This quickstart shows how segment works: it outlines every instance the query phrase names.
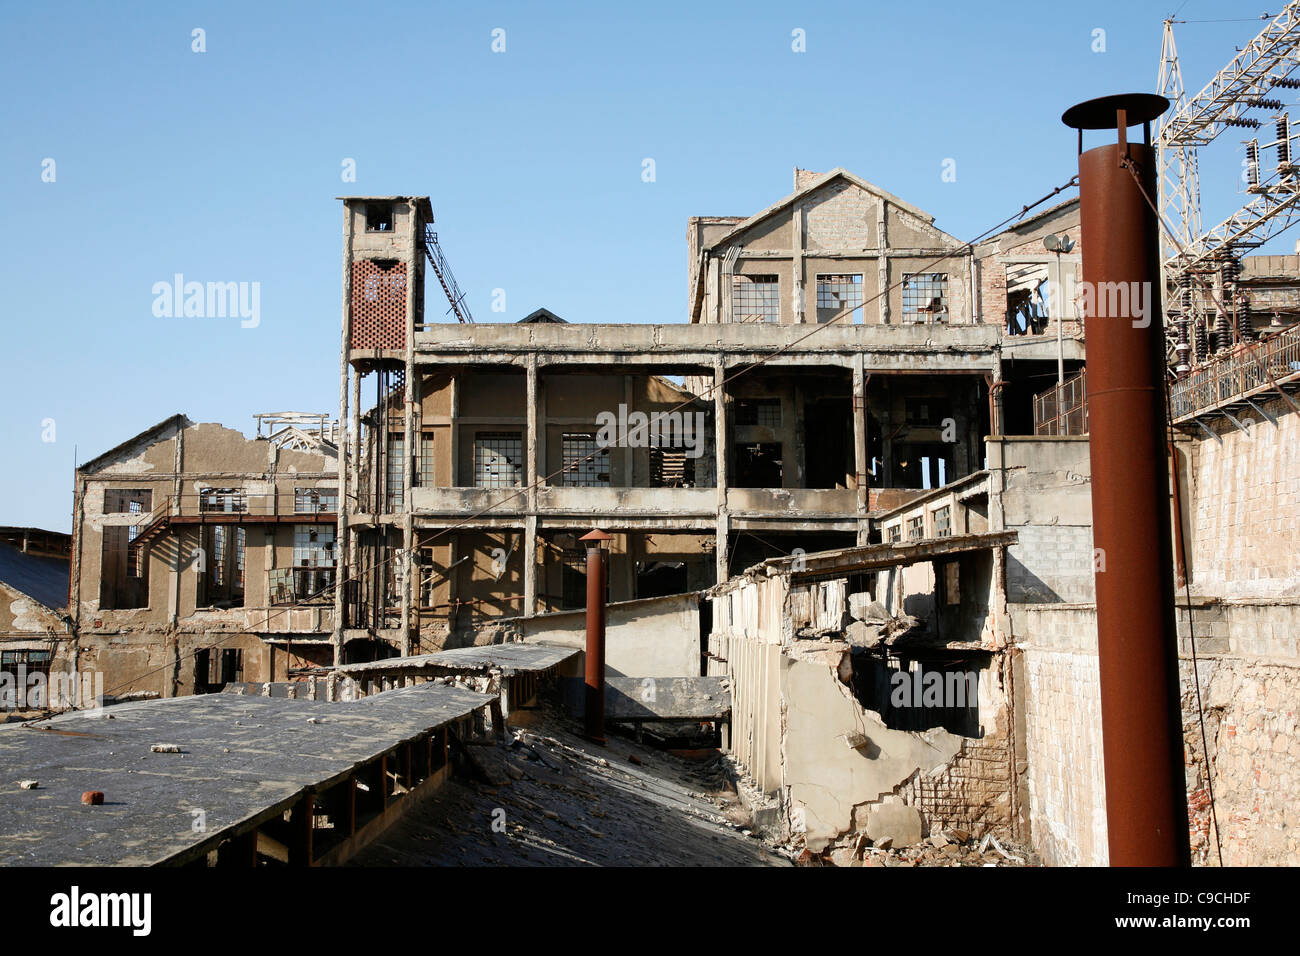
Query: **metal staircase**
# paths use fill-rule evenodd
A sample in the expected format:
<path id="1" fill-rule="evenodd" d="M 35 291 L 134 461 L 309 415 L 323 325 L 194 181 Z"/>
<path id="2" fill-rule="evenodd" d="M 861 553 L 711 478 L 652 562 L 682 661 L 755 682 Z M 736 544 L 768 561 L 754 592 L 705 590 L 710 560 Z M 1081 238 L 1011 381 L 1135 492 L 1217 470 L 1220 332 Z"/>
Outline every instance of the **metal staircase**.
<path id="1" fill-rule="evenodd" d="M 440 246 L 437 235 L 432 223 L 426 223 L 424 244 L 427 257 L 450 304 L 449 312 L 454 312 L 461 323 L 473 323 L 473 319 L 465 300 L 464 294 L 458 286 L 445 255 Z"/>

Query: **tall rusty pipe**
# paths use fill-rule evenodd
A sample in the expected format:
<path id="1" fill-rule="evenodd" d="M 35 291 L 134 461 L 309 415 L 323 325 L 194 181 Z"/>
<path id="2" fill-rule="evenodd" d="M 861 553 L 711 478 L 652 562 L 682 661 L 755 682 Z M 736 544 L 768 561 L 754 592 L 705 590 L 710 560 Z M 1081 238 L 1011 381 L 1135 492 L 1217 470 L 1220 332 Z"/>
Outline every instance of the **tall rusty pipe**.
<path id="1" fill-rule="evenodd" d="M 1080 130 L 1079 172 L 1083 283 L 1093 294 L 1085 298 L 1091 475 L 1097 623 L 1109 858 L 1115 866 L 1189 866 L 1190 857 L 1177 660 L 1164 381 L 1165 365 L 1157 219 L 1147 197 L 1156 198 L 1155 160 L 1148 123 L 1169 106 L 1164 97 L 1132 94 L 1090 101 L 1068 110 L 1062 121 Z M 1082 129 L 1116 129 L 1119 142 L 1082 152 Z M 1128 144 L 1126 127 L 1142 123 L 1146 143 Z M 1128 290 L 1128 309 L 1110 309 L 1124 299 L 1108 291 Z"/>
<path id="2" fill-rule="evenodd" d="M 608 553 L 603 544 L 611 537 L 597 529 L 579 539 L 587 542 L 586 557 L 586 638 L 584 704 L 584 731 L 587 738 L 604 742 L 606 615 L 606 588 Z"/>

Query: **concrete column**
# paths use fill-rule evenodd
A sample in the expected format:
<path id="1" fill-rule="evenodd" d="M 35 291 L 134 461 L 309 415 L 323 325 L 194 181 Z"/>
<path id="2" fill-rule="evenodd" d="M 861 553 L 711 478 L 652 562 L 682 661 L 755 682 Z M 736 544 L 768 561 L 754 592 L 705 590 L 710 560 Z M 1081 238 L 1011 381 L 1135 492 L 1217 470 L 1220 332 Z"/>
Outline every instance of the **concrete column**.
<path id="1" fill-rule="evenodd" d="M 869 532 L 869 521 L 866 517 L 869 506 L 868 448 L 866 405 L 866 377 L 864 369 L 864 356 L 860 353 L 853 356 L 852 373 L 852 394 L 856 498 L 858 515 L 857 544 L 866 545 Z"/>
<path id="2" fill-rule="evenodd" d="M 404 460 L 401 470 L 403 478 L 403 512 L 401 516 L 402 552 L 397 561 L 401 583 L 400 604 L 401 634 L 400 647 L 402 656 L 409 656 L 411 644 L 413 569 L 412 556 L 414 541 L 412 513 L 412 493 L 415 486 L 417 451 L 418 382 L 414 359 L 414 339 L 417 311 L 423 304 L 416 302 L 417 272 L 420 266 L 418 241 L 420 229 L 419 212 L 415 203 L 409 202 L 411 234 L 406 249 L 407 266 L 405 360 L 403 399 Z"/>
<path id="3" fill-rule="evenodd" d="M 624 472 L 623 487 L 636 487 L 635 474 L 635 464 L 636 460 L 634 442 L 640 442 L 648 447 L 649 437 L 649 428 L 641 430 L 641 433 L 631 436 L 632 440 L 624 442 L 622 453 Z M 633 376 L 626 373 L 623 377 L 624 389 L 624 396 L 623 401 L 629 415 L 633 410 L 634 393 Z"/>
<path id="4" fill-rule="evenodd" d="M 537 353 L 532 352 L 527 356 L 526 377 L 526 508 L 523 555 L 524 567 L 524 584 L 523 615 L 529 618 L 536 613 L 537 595 L 537 540 L 538 528 L 537 510 L 538 483 L 545 465 L 539 458 L 544 446 L 541 438 L 544 416 L 540 415 L 541 396 Z"/>
<path id="5" fill-rule="evenodd" d="M 537 541 L 539 521 L 535 514 L 529 514 L 525 519 L 523 558 L 524 562 L 524 592 L 523 613 L 526 618 L 536 614 L 538 581 L 537 574 Z"/>
<path id="6" fill-rule="evenodd" d="M 459 373 L 453 373 L 449 378 L 448 390 L 449 410 L 449 439 L 450 471 L 450 487 L 461 487 L 459 479 L 459 449 L 460 439 L 459 418 L 460 378 Z M 473 486 L 473 476 L 470 475 L 469 486 Z"/>
<path id="7" fill-rule="evenodd" d="M 799 204 L 795 204 L 792 210 L 792 279 L 792 321 L 796 324 L 807 322 L 807 299 L 804 293 L 805 286 L 804 265 L 804 250 L 803 209 Z"/>
<path id="8" fill-rule="evenodd" d="M 714 377 L 713 390 L 715 421 L 715 440 L 717 503 L 717 520 L 715 536 L 716 581 L 720 583 L 728 578 L 728 547 L 729 517 L 727 509 L 727 466 L 729 454 L 728 435 L 728 420 L 725 387 L 726 366 L 720 355 L 714 361 Z"/>

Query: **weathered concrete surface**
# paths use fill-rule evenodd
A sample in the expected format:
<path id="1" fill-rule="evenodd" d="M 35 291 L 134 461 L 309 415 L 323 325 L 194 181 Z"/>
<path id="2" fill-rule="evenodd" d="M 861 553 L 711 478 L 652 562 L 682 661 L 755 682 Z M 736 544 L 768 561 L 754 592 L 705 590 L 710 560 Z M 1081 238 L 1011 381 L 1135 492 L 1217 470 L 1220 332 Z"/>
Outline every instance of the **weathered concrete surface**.
<path id="1" fill-rule="evenodd" d="M 715 761 L 696 763 L 615 737 L 604 748 L 581 739 L 561 720 L 547 719 L 534 730 L 520 732 L 507 744 L 469 748 L 491 782 L 454 778 L 354 859 L 352 865 L 505 866 L 607 865 L 616 866 L 770 866 L 788 862 L 760 840 L 745 836 L 746 820 Z"/>
<path id="2" fill-rule="evenodd" d="M 606 679 L 605 714 L 607 720 L 719 720 L 729 716 L 731 709 L 730 693 L 721 677 L 666 678 L 628 678 L 610 677 Z M 583 713 L 583 680 L 574 678 L 566 682 L 566 699 L 570 702 L 575 716 Z"/>
<path id="3" fill-rule="evenodd" d="M 20 725 L 0 726 L 0 765 L 7 772 L 0 782 L 0 865 L 147 865 L 162 862 L 304 792 L 334 781 L 399 743 L 486 707 L 494 697 L 429 683 L 344 704 L 216 694 L 126 704 L 102 710 L 99 716 L 72 714 L 52 719 L 36 730 Z M 93 789 L 105 792 L 103 806 L 81 806 L 80 794 Z M 181 753 L 152 753 L 150 747 L 158 743 L 178 744 Z M 18 789 L 23 778 L 40 781 L 37 790 Z M 202 813 L 204 830 L 196 832 L 196 810 Z"/>
<path id="4" fill-rule="evenodd" d="M 606 666 L 610 675 L 641 678 L 682 677 L 698 675 L 700 667 L 699 593 L 690 593 L 610 604 L 607 608 L 606 637 Z M 544 642 L 578 648 L 585 647 L 585 610 L 541 615 L 516 622 L 526 643 Z"/>

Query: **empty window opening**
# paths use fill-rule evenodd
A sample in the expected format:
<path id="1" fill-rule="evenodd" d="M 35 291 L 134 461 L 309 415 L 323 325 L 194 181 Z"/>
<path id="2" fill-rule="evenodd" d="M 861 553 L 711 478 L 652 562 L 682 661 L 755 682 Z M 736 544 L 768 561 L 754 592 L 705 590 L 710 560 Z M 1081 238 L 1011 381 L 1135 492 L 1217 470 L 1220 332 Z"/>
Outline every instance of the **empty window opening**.
<path id="1" fill-rule="evenodd" d="M 654 560 L 636 562 L 636 595 L 638 599 L 671 595 L 685 593 L 688 589 L 687 564 L 683 561 L 663 561 Z"/>
<path id="2" fill-rule="evenodd" d="M 893 473 L 893 487 L 915 489 L 935 489 L 943 486 L 952 478 L 952 468 L 950 460 L 951 446 L 935 443 L 911 443 L 896 445 Z"/>
<path id="3" fill-rule="evenodd" d="M 781 407 L 781 402 L 779 398 L 763 398 L 759 399 L 738 399 L 735 403 L 735 425 L 740 426 L 756 426 L 772 428 L 779 428 L 782 420 Z"/>
<path id="4" fill-rule="evenodd" d="M 148 513 L 152 507 L 152 490 L 118 489 L 106 489 L 103 513 L 120 513 L 143 514 Z"/>
<path id="5" fill-rule="evenodd" d="M 803 418 L 806 484 L 809 488 L 828 489 L 856 487 L 856 468 L 854 458 L 854 438 L 851 398 L 824 398 L 806 404 Z"/>
<path id="6" fill-rule="evenodd" d="M 559 484 L 569 487 L 608 487 L 610 483 L 610 464 L 608 448 L 598 446 L 594 433 L 563 433 L 562 438 L 562 471 Z"/>
<path id="7" fill-rule="evenodd" d="M 818 274 L 816 278 L 817 316 L 818 323 L 829 322 L 846 309 L 851 307 L 853 312 L 837 321 L 841 323 L 860 323 L 862 319 L 863 288 L 862 283 L 862 275 L 838 274 Z"/>
<path id="8" fill-rule="evenodd" d="M 522 432 L 481 432 L 476 434 L 474 445 L 475 477 L 475 488 L 490 488 L 521 487 L 524 472 L 523 465 L 523 443 Z"/>
<path id="9" fill-rule="evenodd" d="M 649 451 L 650 487 L 682 488 L 694 487 L 696 482 L 695 471 L 696 458 L 690 456 L 684 448 L 651 448 Z"/>
<path id="10" fill-rule="evenodd" d="M 757 322 L 776 323 L 780 322 L 779 279 L 777 275 L 734 275 L 732 287 L 732 314 L 734 322 Z"/>
<path id="11" fill-rule="evenodd" d="M 887 729 L 921 732 L 940 727 L 954 734 L 969 738 L 980 738 L 985 735 L 979 719 L 979 679 L 981 671 L 989 667 L 990 655 L 981 653 L 965 655 L 929 656 L 923 659 L 896 656 L 890 653 L 878 657 L 879 652 L 864 651 L 853 654 L 852 689 L 862 706 L 879 713 Z"/>
<path id="12" fill-rule="evenodd" d="M 733 486 L 740 488 L 782 488 L 782 445 L 778 443 L 755 443 L 739 446 L 736 453 L 736 479 Z"/>
<path id="13" fill-rule="evenodd" d="M 140 530 L 139 526 L 106 525 L 103 530 L 100 583 L 100 609 L 105 610 L 147 608 L 149 597 L 149 563 L 147 554 L 130 546 Z"/>
<path id="14" fill-rule="evenodd" d="M 199 607 L 227 608 L 244 607 L 244 572 L 245 530 L 242 526 L 217 524 L 201 528 L 202 554 L 203 562 L 199 569 L 200 579 L 196 602 Z"/>
<path id="15" fill-rule="evenodd" d="M 392 232 L 394 227 L 394 206 L 390 203 L 367 203 L 365 207 L 366 232 Z"/>
<path id="16" fill-rule="evenodd" d="M 944 273 L 926 273 L 922 274 L 903 274 L 903 312 L 905 320 L 924 323 L 946 322 L 948 318 L 948 275 Z"/>
<path id="17" fill-rule="evenodd" d="M 1039 334 L 1043 332 L 1049 319 L 1049 294 L 1048 263 L 1010 264 L 1006 266 L 1006 310 L 1007 332 L 1011 335 Z"/>

